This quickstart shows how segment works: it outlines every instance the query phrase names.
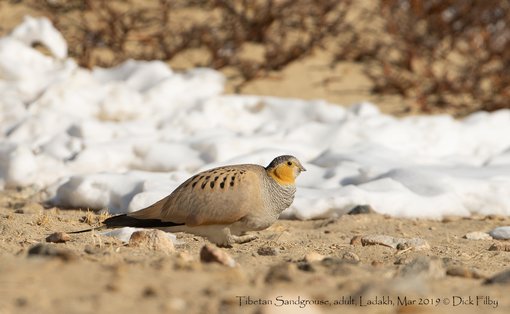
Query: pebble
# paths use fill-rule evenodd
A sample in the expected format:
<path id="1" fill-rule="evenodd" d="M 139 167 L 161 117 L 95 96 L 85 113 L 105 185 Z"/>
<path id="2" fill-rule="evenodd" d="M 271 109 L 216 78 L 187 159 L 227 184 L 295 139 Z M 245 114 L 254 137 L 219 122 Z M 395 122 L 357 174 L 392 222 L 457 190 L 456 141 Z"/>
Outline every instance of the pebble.
<path id="1" fill-rule="evenodd" d="M 426 250 L 430 249 L 430 245 L 424 239 L 418 238 L 408 238 L 410 239 L 391 237 L 393 236 L 381 235 L 369 235 L 361 237 L 361 243 L 363 246 L 372 245 L 381 245 L 397 249 L 402 250 L 410 248 L 414 249 L 415 251 Z M 352 243 L 354 239 L 350 241 Z"/>
<path id="2" fill-rule="evenodd" d="M 64 243 L 70 240 L 71 239 L 69 234 L 62 232 L 57 232 L 53 233 L 46 238 L 46 242 L 57 243 Z"/>
<path id="3" fill-rule="evenodd" d="M 489 232 L 489 233 L 494 239 L 503 240 L 510 240 L 510 226 L 501 226 L 503 227 L 498 227 Z"/>
<path id="4" fill-rule="evenodd" d="M 342 255 L 342 259 L 345 260 L 355 262 L 359 262 L 360 260 L 359 256 L 356 254 L 352 252 L 346 252 Z"/>
<path id="5" fill-rule="evenodd" d="M 485 279 L 486 277 L 478 271 L 474 269 L 465 267 L 463 266 L 452 266 L 447 269 L 446 274 L 450 276 L 454 276 L 459 277 L 477 279 Z"/>
<path id="6" fill-rule="evenodd" d="M 501 272 L 485 280 L 484 284 L 510 284 L 510 270 L 506 270 L 506 271 Z"/>
<path id="7" fill-rule="evenodd" d="M 297 266 L 293 264 L 289 263 L 283 263 L 271 267 L 268 271 L 265 278 L 265 283 L 272 283 L 281 281 L 286 282 L 291 282 L 296 275 L 297 270 Z"/>
<path id="8" fill-rule="evenodd" d="M 499 251 L 510 252 L 510 243 L 495 242 L 490 246 L 488 250 L 491 251 Z"/>
<path id="9" fill-rule="evenodd" d="M 210 244 L 205 244 L 202 248 L 200 252 L 200 260 L 205 263 L 212 263 L 212 262 L 221 264 L 230 267 L 235 267 L 237 263 L 230 255 L 218 247 L 214 246 Z"/>
<path id="10" fill-rule="evenodd" d="M 465 235 L 464 238 L 471 240 L 491 240 L 492 238 L 488 233 L 479 231 L 474 231 L 476 232 L 470 232 Z"/>
<path id="11" fill-rule="evenodd" d="M 422 276 L 428 278 L 432 278 L 436 279 L 445 277 L 446 271 L 442 262 L 442 261 L 436 258 L 430 258 L 426 256 L 419 256 L 414 259 L 403 267 L 400 271 L 400 275 L 403 277 L 411 277 Z"/>
<path id="12" fill-rule="evenodd" d="M 318 262 L 324 260 L 325 256 L 320 254 L 316 252 L 311 252 L 307 254 L 306 254 L 304 258 L 305 261 L 309 263 Z"/>
<path id="13" fill-rule="evenodd" d="M 84 252 L 91 255 L 98 254 L 102 251 L 100 247 L 98 247 L 86 244 L 84 248 Z"/>
<path id="14" fill-rule="evenodd" d="M 357 235 L 355 236 L 350 240 L 350 244 L 353 245 L 362 245 L 362 236 Z"/>
<path id="15" fill-rule="evenodd" d="M 136 247 L 144 247 L 153 250 L 161 251 L 167 253 L 175 252 L 175 248 L 173 242 L 168 238 L 167 234 L 163 231 L 155 229 L 148 230 L 138 231 L 133 232 L 129 240 L 129 246 Z"/>
<path id="16" fill-rule="evenodd" d="M 259 247 L 257 251 L 257 254 L 263 256 L 274 256 L 279 255 L 280 251 L 278 248 L 267 246 L 262 246 L 264 247 Z"/>
<path id="17" fill-rule="evenodd" d="M 71 251 L 67 249 L 58 248 L 53 245 L 38 243 L 30 248 L 28 251 L 28 257 L 35 256 L 39 256 L 52 257 L 59 258 L 65 261 L 69 261 L 73 260 L 77 258 L 75 254 Z"/>
<path id="18" fill-rule="evenodd" d="M 358 205 L 356 206 L 348 212 L 348 215 L 371 214 L 372 214 L 376 213 L 374 209 L 369 205 Z"/>
<path id="19" fill-rule="evenodd" d="M 394 265 L 404 265 L 409 263 L 410 262 L 410 258 L 407 256 L 403 256 L 398 258 L 397 258 L 394 263 Z"/>

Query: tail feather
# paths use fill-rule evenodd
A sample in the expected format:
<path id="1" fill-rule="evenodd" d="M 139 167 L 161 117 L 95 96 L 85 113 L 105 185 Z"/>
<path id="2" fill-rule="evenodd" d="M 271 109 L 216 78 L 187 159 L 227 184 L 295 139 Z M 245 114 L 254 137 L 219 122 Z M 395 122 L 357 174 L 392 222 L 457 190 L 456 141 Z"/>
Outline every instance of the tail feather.
<path id="1" fill-rule="evenodd" d="M 137 227 L 141 228 L 162 227 L 168 227 L 184 225 L 183 223 L 166 222 L 158 219 L 140 219 L 126 215 L 127 214 L 122 214 L 105 219 L 103 222 L 106 228 L 121 227 Z"/>
<path id="2" fill-rule="evenodd" d="M 129 216 L 126 214 L 122 214 L 108 218 L 103 221 L 103 225 L 99 227 L 92 228 L 70 232 L 70 234 L 76 234 L 105 229 L 108 228 L 130 227 L 147 228 L 170 227 L 184 225 L 183 223 L 165 222 L 158 219 L 140 219 L 133 217 Z"/>

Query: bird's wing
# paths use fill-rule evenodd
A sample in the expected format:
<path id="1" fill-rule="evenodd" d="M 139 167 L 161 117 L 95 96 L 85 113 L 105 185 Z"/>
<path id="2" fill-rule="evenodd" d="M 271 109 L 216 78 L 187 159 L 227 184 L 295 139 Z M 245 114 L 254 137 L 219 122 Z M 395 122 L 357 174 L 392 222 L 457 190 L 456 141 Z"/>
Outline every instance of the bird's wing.
<path id="1" fill-rule="evenodd" d="M 168 196 L 145 209 L 130 214 L 128 215 L 140 219 L 157 219 L 177 223 L 184 223 L 190 226 L 217 224 L 229 224 L 239 220 L 251 212 L 258 211 L 264 206 L 262 194 L 262 175 L 265 175 L 265 168 L 255 165 L 243 165 L 215 168 L 195 175 L 182 184 Z"/>

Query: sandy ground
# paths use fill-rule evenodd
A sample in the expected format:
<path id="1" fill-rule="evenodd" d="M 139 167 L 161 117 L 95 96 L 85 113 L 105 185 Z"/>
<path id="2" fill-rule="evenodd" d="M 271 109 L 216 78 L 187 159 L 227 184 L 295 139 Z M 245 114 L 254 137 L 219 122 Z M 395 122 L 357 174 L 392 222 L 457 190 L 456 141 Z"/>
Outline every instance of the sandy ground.
<path id="1" fill-rule="evenodd" d="M 178 234 L 179 244 L 172 250 L 161 251 L 145 247 L 135 247 L 96 232 L 73 234 L 67 243 L 46 243 L 45 238 L 55 231 L 73 231 L 87 228 L 102 217 L 91 212 L 74 210 L 43 209 L 33 191 L 19 191 L 4 191 L 0 197 L 0 313 L 115 313 L 127 311 L 133 313 L 334 313 L 341 311 L 345 313 L 440 313 L 444 312 L 475 313 L 508 313 L 510 309 L 509 283 L 485 284 L 486 278 L 509 269 L 510 252 L 488 250 L 498 240 L 469 240 L 462 237 L 469 231 L 489 231 L 497 226 L 510 224 L 509 217 L 450 217 L 442 221 L 391 218 L 376 214 L 345 215 L 335 219 L 307 221 L 280 220 L 267 230 L 258 232 L 259 240 L 222 249 L 238 263 L 235 267 L 200 261 L 200 250 L 208 241 L 192 235 Z M 352 237 L 379 234 L 405 238 L 418 237 L 430 243 L 430 249 L 418 250 L 351 243 Z M 45 244 L 50 253 L 46 255 L 29 254 L 29 250 L 40 243 Z"/>
<path id="2" fill-rule="evenodd" d="M 95 232 L 70 235 L 71 239 L 65 243 L 46 243 L 44 238 L 56 231 L 66 232 L 84 229 L 104 217 L 85 211 L 44 208 L 38 191 L 27 189 L 20 191 L 0 191 L 0 314 L 21 313 L 265 313 L 421 313 L 510 313 L 509 284 L 484 284 L 485 279 L 510 268 L 510 252 L 488 250 L 493 244 L 510 245 L 497 240 L 469 240 L 462 237 L 469 231 L 488 231 L 498 226 L 510 224 L 510 217 L 453 217 L 440 221 L 389 218 L 378 214 L 346 215 L 337 219 L 306 221 L 280 220 L 270 228 L 258 233 L 259 239 L 252 242 L 222 249 L 238 263 L 233 268 L 215 263 L 200 262 L 200 250 L 208 242 L 202 238 L 184 234 L 178 235 L 179 245 L 172 251 L 153 250 L 147 247 L 134 247 Z M 305 98 L 322 98 L 342 105 L 369 99 L 378 102 L 386 112 L 399 113 L 400 99 L 377 99 L 369 93 L 370 85 L 358 65 L 341 63 L 334 69 L 328 68 L 328 56 L 319 53 L 266 78 L 248 83 L 242 92 L 248 93 Z M 356 242 L 350 245 L 352 237 L 379 234 L 397 237 L 425 239 L 431 248 L 419 251 L 411 249 L 396 249 L 379 245 L 362 246 Z M 9 26 L 16 25 L 27 11 L 11 2 L 3 0 L 0 4 L 0 31 L 5 32 Z M 29 254 L 29 250 L 40 243 L 46 244 L 47 256 Z M 321 84 L 326 78 L 337 77 L 334 84 Z"/>

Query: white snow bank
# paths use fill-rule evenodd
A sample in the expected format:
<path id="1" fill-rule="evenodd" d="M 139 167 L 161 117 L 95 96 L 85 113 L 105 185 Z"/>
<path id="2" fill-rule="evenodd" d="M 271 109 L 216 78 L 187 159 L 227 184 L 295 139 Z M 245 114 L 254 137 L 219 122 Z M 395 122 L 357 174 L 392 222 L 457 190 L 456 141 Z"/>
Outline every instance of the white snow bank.
<path id="1" fill-rule="evenodd" d="M 137 210 L 167 195 L 185 179 L 198 171 L 221 165 L 237 163 L 256 163 L 266 165 L 279 154 L 292 154 L 299 158 L 308 170 L 299 177 L 296 200 L 284 215 L 307 219 L 332 216 L 344 213 L 356 205 L 369 204 L 378 212 L 397 216 L 438 218 L 444 215 L 510 214 L 510 110 L 502 110 L 492 113 L 477 113 L 459 121 L 447 116 L 419 116 L 399 119 L 380 113 L 374 105 L 365 103 L 346 108 L 325 102 L 265 97 L 222 95 L 224 77 L 212 69 L 197 69 L 184 73 L 175 73 L 162 62 L 128 61 L 114 68 L 89 70 L 78 67 L 74 61 L 66 58 L 65 41 L 46 19 L 28 19 L 0 42 L 0 187 L 36 185 L 47 190 L 52 201 L 61 206 L 92 208 L 108 208 L 113 214 Z M 35 40 L 46 45 L 54 56 L 45 56 L 30 46 Z"/>

